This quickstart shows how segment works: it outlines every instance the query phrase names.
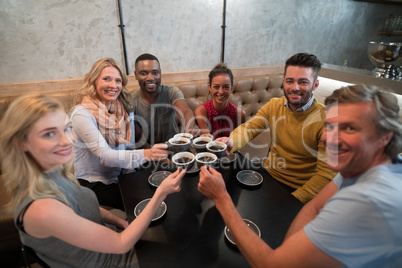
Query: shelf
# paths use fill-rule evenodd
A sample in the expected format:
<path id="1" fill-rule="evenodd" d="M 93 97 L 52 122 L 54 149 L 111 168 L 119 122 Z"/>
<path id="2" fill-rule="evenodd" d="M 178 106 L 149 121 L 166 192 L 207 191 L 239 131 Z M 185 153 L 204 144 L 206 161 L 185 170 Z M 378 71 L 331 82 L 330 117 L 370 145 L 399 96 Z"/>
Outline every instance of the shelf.
<path id="1" fill-rule="evenodd" d="M 379 31 L 378 34 L 381 35 L 402 35 L 402 31 Z"/>
<path id="2" fill-rule="evenodd" d="M 370 2 L 382 4 L 391 4 L 402 5 L 402 0 L 355 0 L 353 1 L 366 2 Z"/>
<path id="3" fill-rule="evenodd" d="M 349 67 L 346 68 L 346 71 L 342 66 L 331 64 L 323 63 L 322 68 L 319 75 L 323 77 L 340 81 L 348 83 L 357 84 L 361 84 L 372 85 L 377 86 L 385 90 L 388 90 L 399 95 L 402 95 L 402 80 L 395 80 L 384 78 L 378 78 L 371 74 L 371 70 L 365 70 Z M 402 102 L 402 96 L 400 96 L 401 100 Z"/>

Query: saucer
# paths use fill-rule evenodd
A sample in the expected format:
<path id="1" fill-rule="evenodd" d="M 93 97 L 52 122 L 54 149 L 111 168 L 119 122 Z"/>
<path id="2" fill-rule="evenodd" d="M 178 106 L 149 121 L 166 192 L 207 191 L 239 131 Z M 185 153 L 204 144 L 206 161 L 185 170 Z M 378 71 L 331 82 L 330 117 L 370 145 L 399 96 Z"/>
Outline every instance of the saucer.
<path id="1" fill-rule="evenodd" d="M 251 221 L 247 219 L 243 219 L 244 221 L 250 229 L 260 237 L 261 237 L 261 233 L 260 230 L 256 224 Z M 229 242 L 230 242 L 234 245 L 236 245 L 233 238 L 232 237 L 227 226 L 225 226 L 224 231 L 225 236 Z"/>
<path id="2" fill-rule="evenodd" d="M 171 174 L 172 174 L 171 172 L 167 171 L 159 171 L 154 173 L 149 176 L 148 181 L 151 185 L 155 187 L 159 187 L 163 180 Z"/>
<path id="3" fill-rule="evenodd" d="M 162 202 L 153 216 L 151 221 L 155 221 L 159 219 L 165 214 L 167 210 L 167 206 L 165 202 Z M 134 215 L 137 217 L 143 210 L 151 199 L 152 198 L 147 198 L 149 199 L 146 199 L 137 204 L 135 208 L 134 209 Z"/>
<path id="4" fill-rule="evenodd" d="M 260 184 L 263 182 L 263 178 L 261 174 L 255 171 L 251 170 L 243 170 L 239 172 L 238 172 L 236 176 L 238 181 L 243 184 L 249 186 L 255 186 Z"/>

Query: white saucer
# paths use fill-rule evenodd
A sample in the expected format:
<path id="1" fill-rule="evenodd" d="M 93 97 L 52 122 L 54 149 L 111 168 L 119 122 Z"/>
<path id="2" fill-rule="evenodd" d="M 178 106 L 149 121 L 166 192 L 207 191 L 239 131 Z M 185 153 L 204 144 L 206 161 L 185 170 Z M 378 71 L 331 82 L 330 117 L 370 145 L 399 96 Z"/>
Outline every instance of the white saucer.
<path id="1" fill-rule="evenodd" d="M 159 219 L 165 214 L 167 210 L 167 206 L 165 202 L 162 202 L 153 216 L 151 221 L 155 221 Z M 137 217 L 143 210 L 151 199 L 152 198 L 147 198 L 149 199 L 146 199 L 137 204 L 135 208 L 134 209 L 134 215 Z"/>
<path id="2" fill-rule="evenodd" d="M 256 186 L 262 183 L 263 182 L 263 178 L 261 174 L 255 171 L 251 170 L 243 170 L 239 172 L 238 172 L 236 176 L 237 180 L 243 184 L 249 186 Z"/>
<path id="3" fill-rule="evenodd" d="M 250 229 L 260 237 L 261 237 L 261 233 L 260 230 L 256 224 L 251 221 L 247 219 L 243 219 L 244 221 Z M 227 226 L 225 226 L 224 231 L 225 236 L 228 240 L 230 242 L 234 245 L 236 245 L 233 238 L 232 237 Z"/>
<path id="4" fill-rule="evenodd" d="M 172 173 L 168 171 L 159 171 L 154 173 L 149 176 L 148 181 L 151 185 L 155 187 L 159 187 L 163 180 L 168 177 Z"/>

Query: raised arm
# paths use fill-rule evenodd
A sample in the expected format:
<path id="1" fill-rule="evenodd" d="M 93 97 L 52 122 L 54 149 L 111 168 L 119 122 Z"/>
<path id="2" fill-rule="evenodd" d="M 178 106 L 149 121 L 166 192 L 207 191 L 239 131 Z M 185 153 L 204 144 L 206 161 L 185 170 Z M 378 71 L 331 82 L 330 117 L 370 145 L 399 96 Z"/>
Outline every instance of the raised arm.
<path id="1" fill-rule="evenodd" d="M 269 127 L 268 116 L 268 103 L 263 106 L 253 118 L 242 124 L 232 131 L 230 135 L 230 139 L 233 140 L 233 147 L 231 150 L 231 152 L 237 151 L 247 144 L 249 141 L 253 139 Z"/>
<path id="2" fill-rule="evenodd" d="M 141 126 L 136 124 L 135 125 L 135 141 L 137 146 L 138 144 L 139 148 L 147 149 L 151 148 L 151 146 L 146 140 L 146 138 L 143 134 L 143 130 Z"/>
<path id="3" fill-rule="evenodd" d="M 203 105 L 198 106 L 194 112 L 196 118 L 197 124 L 201 132 L 201 135 L 211 135 L 209 125 L 208 127 L 209 123 L 207 112 L 206 109 Z"/>
<path id="4" fill-rule="evenodd" d="M 190 133 L 194 135 L 194 136 L 198 136 L 200 131 L 197 125 L 196 124 L 196 120 L 193 112 L 187 104 L 185 100 L 181 99 L 174 101 L 174 105 L 176 109 L 178 109 L 183 116 L 184 118 L 184 132 Z"/>
<path id="5" fill-rule="evenodd" d="M 341 263 L 323 252 L 310 241 L 302 229 L 298 231 L 287 239 L 284 244 L 275 250 L 270 247 L 249 228 L 244 222 L 241 216 L 236 209 L 227 191 L 223 180 L 219 172 L 211 168 L 209 172 L 205 167 L 201 167 L 200 180 L 198 187 L 199 191 L 215 202 L 216 207 L 221 214 L 235 241 L 240 251 L 245 257 L 252 267 L 339 267 Z"/>
<path id="6" fill-rule="evenodd" d="M 78 106 L 71 115 L 71 120 L 74 132 L 76 133 L 79 138 L 74 146 L 79 147 L 88 148 L 99 160 L 101 164 L 105 166 L 116 167 L 131 169 L 138 167 L 146 161 L 144 157 L 144 150 L 115 150 L 111 148 L 99 130 L 97 124 L 95 117 L 86 109 Z"/>
<path id="7" fill-rule="evenodd" d="M 177 171 L 164 180 L 161 185 L 157 188 L 153 197 L 141 213 L 125 230 L 120 233 L 114 231 L 104 226 L 91 221 L 79 216 L 69 207 L 63 203 L 57 200 L 49 198 L 40 199 L 33 202 L 27 210 L 23 219 L 25 231 L 30 235 L 37 238 L 41 238 L 54 237 L 73 245 L 84 249 L 106 253 L 121 254 L 126 252 L 131 249 L 140 238 L 147 227 L 159 206 L 169 193 L 178 192 L 181 188 L 181 181 L 186 171 L 181 172 Z"/>
<path id="8" fill-rule="evenodd" d="M 239 119 L 237 123 L 237 125 L 244 124 L 242 123 L 246 122 L 246 115 L 244 110 L 240 108 L 238 108 L 237 111 L 237 118 Z"/>
<path id="9" fill-rule="evenodd" d="M 111 148 L 99 130 L 97 124 L 95 117 L 90 112 L 83 108 L 73 112 L 71 119 L 74 131 L 81 140 L 77 140 L 75 146 L 88 148 L 99 160 L 102 165 L 112 167 L 118 167 L 128 169 L 132 169 L 137 167 L 146 162 L 147 160 L 163 158 L 168 155 L 168 151 L 165 151 L 165 155 L 161 156 L 160 148 L 157 150 L 148 149 L 144 150 L 115 150 Z M 132 121 L 132 129 L 134 129 L 134 125 Z M 154 151 L 156 155 L 153 154 Z"/>

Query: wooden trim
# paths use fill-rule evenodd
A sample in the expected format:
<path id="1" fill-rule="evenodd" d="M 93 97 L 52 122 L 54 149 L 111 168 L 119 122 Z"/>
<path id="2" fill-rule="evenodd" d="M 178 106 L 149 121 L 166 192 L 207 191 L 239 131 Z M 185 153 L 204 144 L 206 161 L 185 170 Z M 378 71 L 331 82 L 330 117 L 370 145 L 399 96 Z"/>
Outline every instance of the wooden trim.
<path id="1" fill-rule="evenodd" d="M 70 91 L 74 89 L 79 89 L 83 83 L 83 79 L 68 79 L 64 80 L 56 80 L 48 81 L 30 82 L 18 83 L 4 84 L 0 84 L 0 97 L 17 96 L 22 95 L 27 92 L 39 91 L 45 93 L 51 92 L 66 91 Z"/>
<path id="2" fill-rule="evenodd" d="M 402 35 L 402 31 L 387 31 L 383 30 L 385 31 L 379 31 L 378 34 L 381 35 Z"/>

